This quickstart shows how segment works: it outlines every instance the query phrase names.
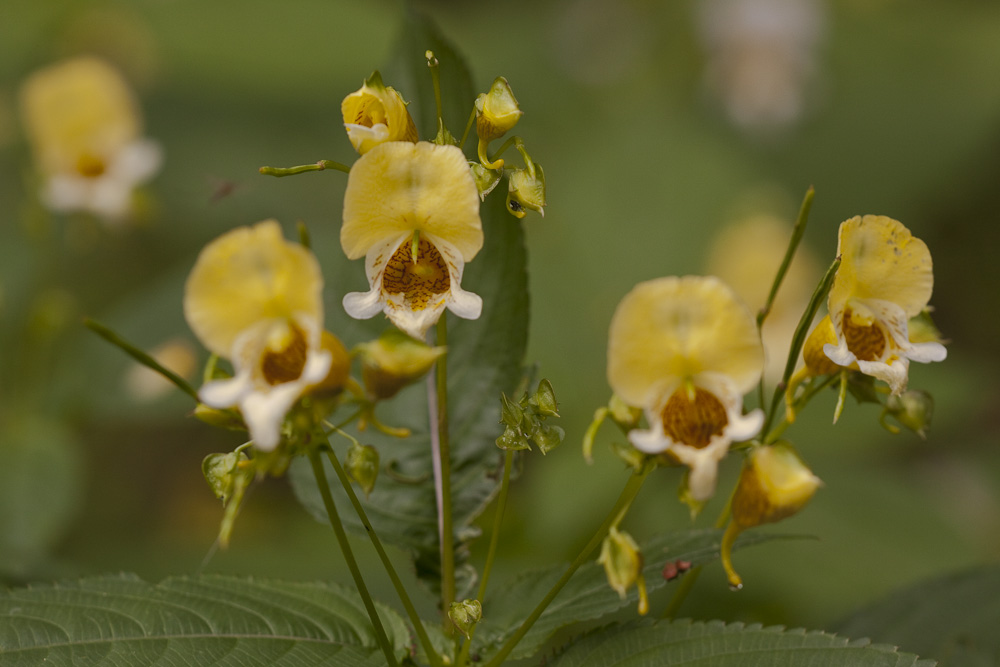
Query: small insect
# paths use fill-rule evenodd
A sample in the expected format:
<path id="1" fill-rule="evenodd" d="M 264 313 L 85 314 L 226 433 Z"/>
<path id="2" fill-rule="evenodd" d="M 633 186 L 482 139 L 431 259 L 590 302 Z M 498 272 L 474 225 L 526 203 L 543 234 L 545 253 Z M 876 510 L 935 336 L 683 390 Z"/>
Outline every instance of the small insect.
<path id="1" fill-rule="evenodd" d="M 691 569 L 691 561 L 678 560 L 669 562 L 664 565 L 662 573 L 665 581 L 671 581 L 676 578 L 681 574 Z"/>

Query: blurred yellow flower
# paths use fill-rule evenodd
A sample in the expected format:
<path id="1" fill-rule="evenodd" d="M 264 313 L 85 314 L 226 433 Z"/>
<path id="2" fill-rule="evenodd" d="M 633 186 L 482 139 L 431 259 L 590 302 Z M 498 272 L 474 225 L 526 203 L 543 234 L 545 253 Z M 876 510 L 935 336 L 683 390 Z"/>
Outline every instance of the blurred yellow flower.
<path id="1" fill-rule="evenodd" d="M 199 395 L 204 404 L 216 408 L 239 407 L 257 449 L 273 450 L 280 442 L 280 428 L 286 413 L 307 389 L 323 383 L 331 369 L 332 354 L 323 343 L 322 275 L 316 257 L 303 246 L 284 240 L 279 223 L 270 219 L 250 227 L 235 228 L 203 248 L 186 283 L 184 302 L 185 317 L 197 337 L 210 351 L 233 362 L 235 373 L 232 378 L 211 381 L 202 386 Z"/>
<path id="2" fill-rule="evenodd" d="M 345 194 L 341 245 L 349 259 L 366 258 L 366 272 L 371 290 L 347 294 L 342 302 L 349 316 L 366 320 L 382 310 L 401 331 L 421 340 L 429 327 L 437 321 L 446 307 L 461 318 L 478 319 L 482 308 L 482 298 L 460 288 L 465 263 L 475 257 L 483 243 L 478 191 L 465 157 L 459 148 L 428 143 L 389 142 L 377 146 L 358 159 L 351 169 Z"/>
<path id="3" fill-rule="evenodd" d="M 726 454 L 731 442 L 752 438 L 764 423 L 761 410 L 742 415 L 742 397 L 758 383 L 763 369 L 763 349 L 752 314 L 727 285 L 713 277 L 686 276 L 662 278 L 638 284 L 620 303 L 611 321 L 608 354 L 608 381 L 615 394 L 629 405 L 643 408 L 648 424 L 648 430 L 632 430 L 628 437 L 635 448 L 650 454 L 663 453 L 690 468 L 688 483 L 691 499 L 702 502 L 714 494 L 717 464 Z"/>
<path id="4" fill-rule="evenodd" d="M 926 245 L 899 222 L 884 216 L 865 215 L 847 220 L 840 225 L 838 250 L 841 260 L 828 300 L 829 317 L 836 340 L 822 345 L 825 355 L 839 366 L 859 369 L 863 373 L 887 382 L 895 396 L 906 389 L 909 360 L 922 362 L 941 361 L 946 357 L 946 348 L 939 342 L 911 343 L 908 332 L 908 321 L 922 312 L 930 299 L 933 285 L 932 260 Z"/>
<path id="5" fill-rule="evenodd" d="M 136 102 L 122 77 L 106 63 L 93 57 L 80 57 L 47 67 L 30 75 L 23 84 L 20 97 L 24 123 L 43 182 L 40 197 L 47 207 L 57 212 L 89 211 L 111 222 L 120 221 L 130 213 L 133 189 L 153 176 L 161 164 L 161 152 L 157 143 L 142 137 L 141 120 Z"/>
<path id="6" fill-rule="evenodd" d="M 378 144 L 389 141 L 403 141 L 416 142 L 418 138 L 417 129 L 400 94 L 391 87 L 387 87 L 383 84 L 380 74 L 376 71 L 366 80 L 361 88 L 347 96 L 342 103 L 342 114 L 349 139 L 359 154 L 364 154 Z"/>

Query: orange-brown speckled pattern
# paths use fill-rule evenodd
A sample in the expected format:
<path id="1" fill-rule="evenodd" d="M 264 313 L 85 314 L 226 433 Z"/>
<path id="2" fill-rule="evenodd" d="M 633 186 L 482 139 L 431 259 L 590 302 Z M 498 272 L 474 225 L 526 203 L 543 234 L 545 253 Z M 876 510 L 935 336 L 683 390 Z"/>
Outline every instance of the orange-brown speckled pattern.
<path id="1" fill-rule="evenodd" d="M 851 320 L 851 309 L 845 309 L 841 324 L 841 328 L 849 349 L 859 361 L 875 361 L 880 359 L 885 351 L 886 345 L 886 335 L 882 329 L 874 323 L 867 326 L 857 326 Z"/>
<path id="2" fill-rule="evenodd" d="M 708 445 L 712 437 L 721 434 L 728 422 L 726 409 L 712 393 L 696 387 L 694 400 L 690 402 L 686 387 L 681 387 L 669 398 L 661 414 L 665 434 L 676 442 L 701 449 Z"/>
<path id="3" fill-rule="evenodd" d="M 425 238 L 421 238 L 418 245 L 417 261 L 413 262 L 411 238 L 404 241 L 394 253 L 387 264 L 383 276 L 382 291 L 389 294 L 403 293 L 406 305 L 412 310 L 423 310 L 433 297 L 449 292 L 450 286 L 450 275 L 444 259 L 434 245 Z"/>
<path id="4" fill-rule="evenodd" d="M 296 380 L 301 376 L 306 361 L 307 347 L 303 332 L 293 325 L 291 329 L 293 338 L 285 349 L 277 351 L 267 350 L 264 354 L 261 361 L 261 372 L 266 382 L 272 385 L 280 384 Z"/>

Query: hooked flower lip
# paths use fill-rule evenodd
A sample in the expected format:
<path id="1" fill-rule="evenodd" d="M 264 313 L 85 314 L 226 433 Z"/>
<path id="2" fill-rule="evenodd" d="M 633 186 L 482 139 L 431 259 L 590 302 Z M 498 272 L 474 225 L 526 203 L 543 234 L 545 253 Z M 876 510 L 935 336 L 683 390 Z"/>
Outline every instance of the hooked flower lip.
<path id="1" fill-rule="evenodd" d="M 907 388 L 909 360 L 922 362 L 941 361 L 947 356 L 946 348 L 938 342 L 913 343 L 909 340 L 908 321 L 919 314 L 928 304 L 933 286 L 932 259 L 926 245 L 899 222 L 886 216 L 864 215 L 849 219 L 840 225 L 838 250 L 841 260 L 828 300 L 829 317 L 836 341 L 823 345 L 823 351 L 830 360 L 841 366 L 858 368 L 861 372 L 886 382 L 896 396 Z"/>
<path id="2" fill-rule="evenodd" d="M 459 148 L 428 143 L 389 142 L 381 144 L 363 155 L 351 169 L 345 194 L 341 245 L 349 259 L 365 258 L 370 291 L 346 294 L 343 307 L 353 318 L 368 319 L 382 310 L 399 329 L 418 339 L 439 319 L 445 307 L 464 319 L 477 319 L 481 313 L 482 298 L 460 288 L 465 263 L 473 259 L 483 245 L 478 192 L 467 161 Z"/>
<path id="3" fill-rule="evenodd" d="M 663 453 L 690 467 L 689 487 L 693 500 L 704 501 L 714 493 L 717 463 L 725 456 L 731 442 L 749 439 L 761 429 L 764 414 L 759 410 L 742 415 L 742 397 L 758 383 L 763 369 L 763 350 L 752 314 L 726 285 L 714 277 L 687 276 L 662 278 L 638 284 L 620 303 L 611 321 L 608 352 L 608 380 L 613 391 L 626 403 L 643 409 L 649 428 L 628 433 L 633 446 L 646 453 Z"/>
<path id="4" fill-rule="evenodd" d="M 111 222 L 118 222 L 130 212 L 132 189 L 153 177 L 163 160 L 158 143 L 142 137 L 141 119 L 137 103 L 122 76 L 105 62 L 93 57 L 78 57 L 46 67 L 28 77 L 21 89 L 21 107 L 25 125 L 39 169 L 44 177 L 41 193 L 42 202 L 52 210 L 60 212 L 89 211 Z"/>
<path id="5" fill-rule="evenodd" d="M 208 381 L 198 393 L 204 404 L 221 409 L 238 405 L 257 449 L 272 450 L 280 443 L 280 428 L 286 413 L 306 390 L 323 382 L 332 368 L 332 353 L 322 347 L 322 278 L 316 257 L 301 245 L 285 241 L 277 221 L 271 220 L 232 230 L 207 245 L 201 252 L 185 285 L 184 314 L 194 333 L 210 351 L 231 361 L 235 372 L 232 378 Z"/>

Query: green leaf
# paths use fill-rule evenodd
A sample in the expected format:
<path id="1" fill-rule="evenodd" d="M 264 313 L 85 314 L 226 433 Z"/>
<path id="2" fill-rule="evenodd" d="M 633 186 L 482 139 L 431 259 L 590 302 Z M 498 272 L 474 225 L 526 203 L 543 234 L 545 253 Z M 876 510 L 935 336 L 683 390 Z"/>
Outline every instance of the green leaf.
<path id="1" fill-rule="evenodd" d="M 118 575 L 0 593 L 0 664 L 10 667 L 44 664 L 59 665 L 191 665 L 272 666 L 371 666 L 385 664 L 360 598 L 352 591 L 327 583 L 296 583 L 215 576 L 172 578 L 153 586 L 132 575 Z M 392 611 L 381 607 L 380 613 L 398 658 L 408 655 L 410 637 L 402 620 Z"/>
<path id="2" fill-rule="evenodd" d="M 609 587 L 603 567 L 595 559 L 579 569 L 510 655 L 511 660 L 531 656 L 559 629 L 576 622 L 597 619 L 637 602 L 637 593 L 634 587 L 624 599 Z M 476 650 L 486 658 L 497 651 L 565 571 L 565 564 L 521 576 L 485 601 L 483 619 L 478 628 L 476 636 L 482 643 Z M 714 529 L 694 529 L 659 534 L 641 545 L 645 564 L 643 571 L 649 593 L 667 585 L 661 571 L 667 562 L 690 561 L 692 568 L 717 560 L 723 531 Z M 777 539 L 793 539 L 797 536 L 762 534 L 752 530 L 740 536 L 733 549 L 739 549 Z"/>
<path id="3" fill-rule="evenodd" d="M 631 667 L 636 666 L 773 667 L 777 665 L 805 665 L 828 667 L 933 667 L 934 661 L 920 660 L 914 655 L 899 652 L 892 646 L 870 644 L 867 640 L 853 640 L 817 631 L 789 630 L 779 627 L 763 627 L 759 625 L 727 624 L 720 621 L 701 622 L 681 621 L 640 622 L 608 628 L 592 633 L 572 645 L 560 656 L 550 663 L 553 667 Z"/>
<path id="4" fill-rule="evenodd" d="M 996 665 L 1000 660 L 1000 634 L 996 631 L 1000 624 L 1000 566 L 990 565 L 948 575 L 918 584 L 893 594 L 881 601 L 854 614 L 836 627 L 836 631 L 853 636 L 863 636 L 904 646 L 921 654 L 937 658 L 941 666 Z"/>
<path id="5" fill-rule="evenodd" d="M 46 566 L 50 549 L 68 526 L 78 510 L 81 491 L 82 469 L 78 444 L 70 433 L 59 424 L 36 415 L 15 416 L 0 426 L 0 579 L 23 580 L 41 574 L 40 569 Z"/>

